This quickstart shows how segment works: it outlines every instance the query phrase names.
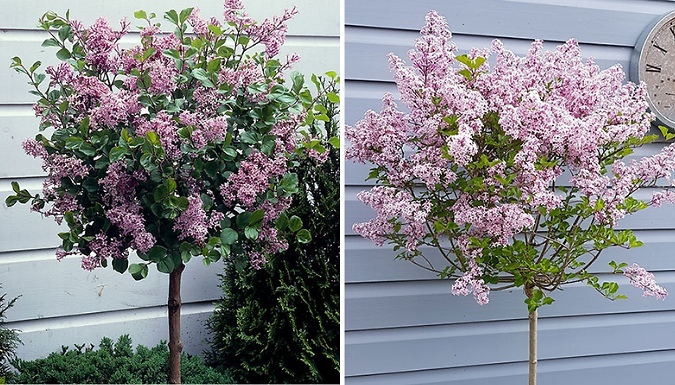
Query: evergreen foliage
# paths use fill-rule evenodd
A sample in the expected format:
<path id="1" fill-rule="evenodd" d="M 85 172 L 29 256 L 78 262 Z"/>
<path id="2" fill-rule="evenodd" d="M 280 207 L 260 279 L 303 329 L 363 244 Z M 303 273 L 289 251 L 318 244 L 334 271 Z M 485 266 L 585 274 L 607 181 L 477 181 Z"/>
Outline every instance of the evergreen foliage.
<path id="1" fill-rule="evenodd" d="M 4 325 L 6 318 L 5 312 L 13 306 L 18 298 L 7 301 L 6 296 L 8 294 L 3 294 L 0 298 L 0 377 L 6 376 L 10 369 L 9 363 L 15 356 L 15 350 L 21 342 L 20 338 L 18 336 L 17 330 L 4 328 Z"/>
<path id="2" fill-rule="evenodd" d="M 331 145 L 318 147 L 320 152 L 325 147 L 325 161 L 321 163 L 308 159 L 299 163 L 294 170 L 299 178 L 300 192 L 294 196 L 289 215 L 299 216 L 313 237 L 310 243 L 303 243 L 290 239 L 288 251 L 276 255 L 260 271 L 248 266 L 228 265 L 222 277 L 223 298 L 217 303 L 216 310 L 208 325 L 212 333 L 212 350 L 208 356 L 214 363 L 228 367 L 237 382 L 260 383 L 339 383 L 339 193 L 339 151 L 334 136 L 338 130 L 338 116 L 337 79 L 313 78 L 317 87 L 326 90 L 318 104 L 325 106 L 326 121 L 315 121 L 309 133 L 310 137 L 321 138 L 323 144 L 330 140 Z"/>
<path id="3" fill-rule="evenodd" d="M 29 361 L 18 359 L 12 361 L 18 372 L 10 372 L 7 376 L 7 383 L 99 383 L 103 384 L 154 383 L 167 383 L 168 377 L 169 352 L 165 341 L 152 348 L 140 345 L 133 351 L 129 335 L 122 335 L 115 343 L 106 336 L 102 339 L 98 349 L 94 349 L 94 345 L 76 345 L 76 350 L 63 346 L 61 352 L 53 352 L 48 357 Z M 182 382 L 199 384 L 210 383 L 233 383 L 232 379 L 228 374 L 205 365 L 199 357 L 183 355 L 181 362 L 182 370 Z"/>

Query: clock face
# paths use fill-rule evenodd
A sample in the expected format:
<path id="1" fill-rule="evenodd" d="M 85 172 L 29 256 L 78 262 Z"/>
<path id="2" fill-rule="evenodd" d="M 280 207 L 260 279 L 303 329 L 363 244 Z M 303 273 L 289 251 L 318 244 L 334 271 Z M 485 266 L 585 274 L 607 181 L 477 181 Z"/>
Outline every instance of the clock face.
<path id="1" fill-rule="evenodd" d="M 648 101 L 651 110 L 657 117 L 660 122 L 675 129 L 675 11 L 659 18 L 646 28 L 636 45 L 631 64 L 631 80 L 645 82 L 647 87 Z"/>

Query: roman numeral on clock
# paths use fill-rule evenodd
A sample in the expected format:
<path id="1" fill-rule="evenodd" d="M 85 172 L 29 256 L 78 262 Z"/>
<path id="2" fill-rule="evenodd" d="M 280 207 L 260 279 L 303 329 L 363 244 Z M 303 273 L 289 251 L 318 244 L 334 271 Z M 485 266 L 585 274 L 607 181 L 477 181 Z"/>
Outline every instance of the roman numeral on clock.
<path id="1" fill-rule="evenodd" d="M 654 42 L 653 47 L 659 50 L 664 54 L 666 54 L 668 51 L 662 47 L 655 43 Z"/>
<path id="2" fill-rule="evenodd" d="M 656 65 L 646 64 L 646 72 L 650 72 L 659 73 L 661 72 L 661 67 L 655 66 Z"/>

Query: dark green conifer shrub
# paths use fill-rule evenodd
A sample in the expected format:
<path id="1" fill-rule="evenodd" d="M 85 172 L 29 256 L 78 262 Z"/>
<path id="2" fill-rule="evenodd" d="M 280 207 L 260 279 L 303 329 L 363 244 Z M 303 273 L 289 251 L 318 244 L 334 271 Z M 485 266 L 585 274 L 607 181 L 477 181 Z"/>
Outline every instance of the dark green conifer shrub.
<path id="1" fill-rule="evenodd" d="M 0 298 L 0 378 L 6 376 L 10 369 L 10 362 L 15 356 L 15 349 L 22 343 L 18 335 L 18 331 L 14 329 L 9 329 L 5 327 L 6 315 L 7 310 L 14 306 L 15 303 L 18 298 L 7 301 L 6 296 L 8 294 L 3 294 Z"/>
<path id="2" fill-rule="evenodd" d="M 222 276 L 223 298 L 217 303 L 215 312 L 208 324 L 212 334 L 212 351 L 206 356 L 214 364 L 220 364 L 230 369 L 236 381 L 244 383 L 339 383 L 339 264 L 339 198 L 340 194 L 339 171 L 339 144 L 334 136 L 338 134 L 339 116 L 337 89 L 338 77 L 313 79 L 318 88 L 323 91 L 315 119 L 308 134 L 310 140 L 322 139 L 312 147 L 320 152 L 325 149 L 323 163 L 308 159 L 298 164 L 293 171 L 298 175 L 300 192 L 293 197 L 293 203 L 287 214 L 298 216 L 312 235 L 310 243 L 303 243 L 298 239 L 290 239 L 288 251 L 275 255 L 260 271 L 246 266 L 227 265 Z"/>
<path id="3" fill-rule="evenodd" d="M 97 350 L 93 345 L 75 345 L 76 349 L 70 349 L 64 346 L 61 352 L 53 352 L 48 357 L 29 361 L 18 359 L 11 360 L 17 371 L 7 374 L 7 383 L 76 383 L 89 384 L 93 383 L 110 384 L 154 383 L 168 383 L 168 373 L 169 349 L 164 341 L 151 349 L 141 345 L 133 352 L 131 338 L 127 335 L 122 335 L 114 344 L 111 339 L 104 337 Z M 198 384 L 217 383 L 233 383 L 228 373 L 206 366 L 199 357 L 183 355 L 181 362 L 182 382 Z"/>

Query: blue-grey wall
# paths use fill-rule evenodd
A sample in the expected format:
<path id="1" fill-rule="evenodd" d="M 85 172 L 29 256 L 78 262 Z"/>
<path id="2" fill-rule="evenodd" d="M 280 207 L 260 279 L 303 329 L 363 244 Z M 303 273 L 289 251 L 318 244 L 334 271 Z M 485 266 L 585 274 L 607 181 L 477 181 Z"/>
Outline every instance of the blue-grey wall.
<path id="1" fill-rule="evenodd" d="M 369 167 L 349 161 L 345 161 L 345 350 L 345 371 L 347 384 L 480 384 L 523 385 L 527 378 L 527 319 L 522 290 L 492 292 L 489 305 L 479 307 L 472 298 L 456 297 L 450 293 L 451 281 L 442 281 L 407 262 L 394 260 L 394 254 L 386 246 L 379 248 L 352 232 L 352 223 L 369 220 L 374 212 L 356 200 L 356 193 L 370 186 L 365 180 Z M 523 56 L 534 38 L 544 39 L 548 49 L 572 37 L 581 41 L 583 56 L 593 56 L 602 68 L 621 62 L 627 72 L 634 43 L 647 24 L 659 15 L 675 9 L 675 2 L 638 0 L 485 0 L 461 1 L 345 0 L 345 121 L 351 126 L 369 109 L 380 111 L 382 94 L 387 91 L 396 93 L 385 55 L 390 52 L 405 58 L 424 22 L 424 15 L 433 8 L 447 17 L 459 48 L 487 47 L 494 38 L 502 39 L 507 48 Z M 608 301 L 586 285 L 572 285 L 555 294 L 556 304 L 540 309 L 539 382 L 544 385 L 571 384 L 675 384 L 675 297 L 662 301 L 641 297 L 640 291 L 624 284 L 621 291 L 631 298 L 626 301 Z M 632 228 L 645 245 L 638 250 L 608 250 L 596 268 L 602 270 L 608 260 L 634 261 L 654 272 L 659 282 L 675 295 L 675 207 L 669 206 L 656 210 L 648 209 L 620 223 L 622 227 Z M 664 145 L 659 143 L 640 149 L 637 156 L 653 154 Z M 649 197 L 650 191 L 640 191 L 640 196 Z"/>

